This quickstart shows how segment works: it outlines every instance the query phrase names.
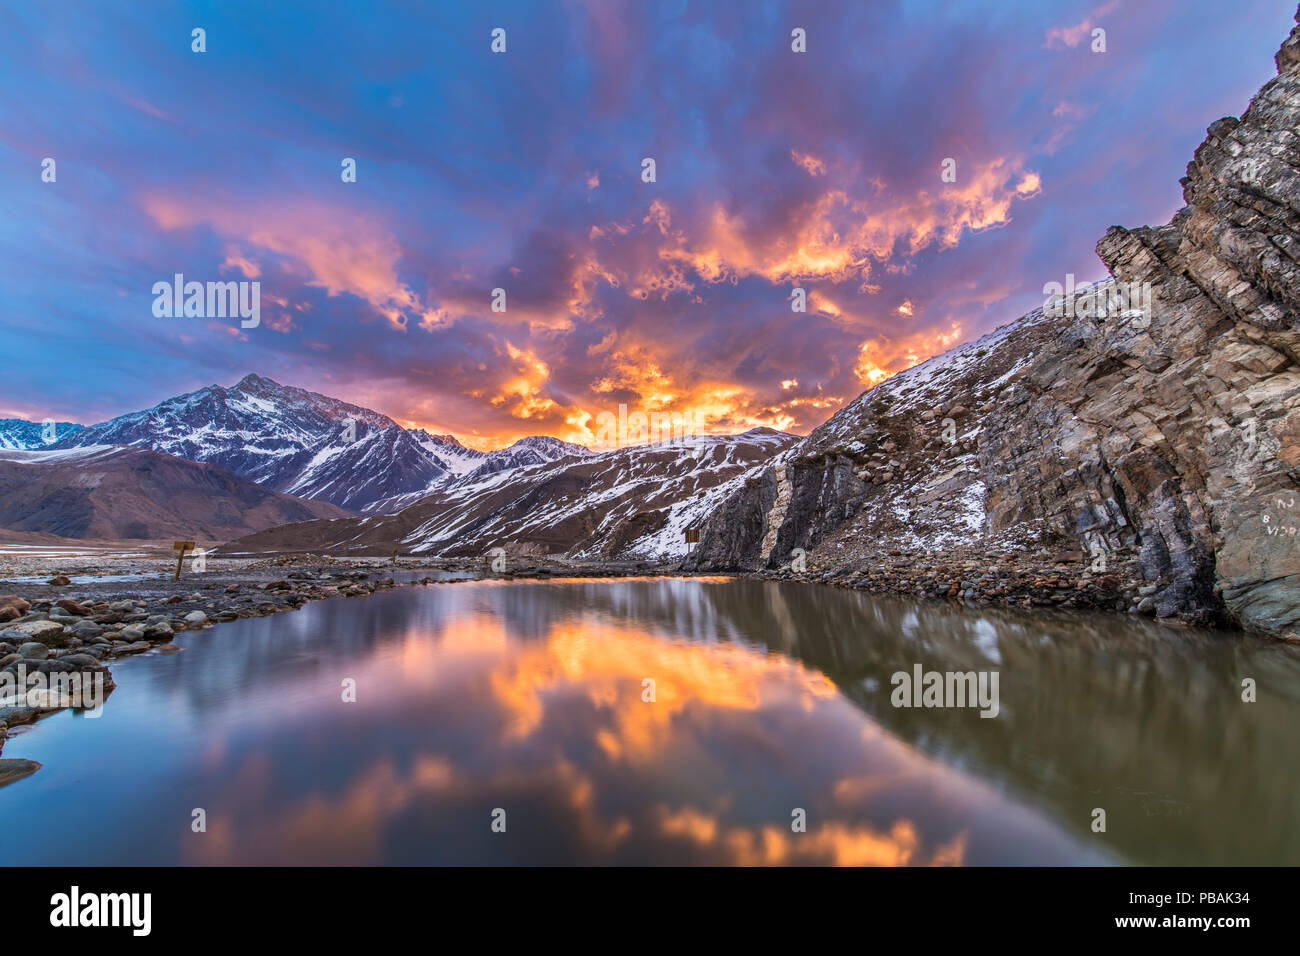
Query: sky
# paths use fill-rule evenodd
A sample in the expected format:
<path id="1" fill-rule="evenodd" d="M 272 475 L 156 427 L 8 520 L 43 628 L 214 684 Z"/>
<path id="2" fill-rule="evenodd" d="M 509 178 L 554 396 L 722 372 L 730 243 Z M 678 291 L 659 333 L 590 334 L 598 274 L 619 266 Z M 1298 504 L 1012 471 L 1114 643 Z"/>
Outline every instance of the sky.
<path id="1" fill-rule="evenodd" d="M 351 401 L 487 450 L 535 433 L 593 445 L 601 413 L 680 412 L 705 432 L 731 433 L 762 425 L 804 434 L 882 378 L 993 329 L 1044 303 L 1044 284 L 1105 275 L 1093 248 L 1108 226 L 1165 223 L 1182 204 L 1179 180 L 1211 121 L 1239 113 L 1275 71 L 1272 57 L 1294 23 L 1295 0 L 847 0 L 843 2 L 544 0 L 517 2 L 0 2 L 0 331 L 8 360 L 0 382 L 0 417 L 96 422 L 208 384 L 231 385 L 251 372 Z M 261 324 L 242 329 L 239 318 L 155 316 L 154 283 L 184 280 L 260 282 Z M 794 288 L 806 290 L 806 312 L 792 311 Z M 492 51 L 495 29 L 505 30 L 505 52 Z M 1104 29 L 1105 52 L 1094 52 L 1093 30 Z M 355 182 L 344 181 L 344 159 L 355 160 Z"/>

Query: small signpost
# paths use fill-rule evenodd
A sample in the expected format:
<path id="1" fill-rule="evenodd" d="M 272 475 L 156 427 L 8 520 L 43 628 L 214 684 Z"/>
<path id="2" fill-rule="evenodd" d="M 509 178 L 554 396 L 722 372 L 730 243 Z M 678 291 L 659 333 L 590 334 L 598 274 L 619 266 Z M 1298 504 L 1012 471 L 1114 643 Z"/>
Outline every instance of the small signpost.
<path id="1" fill-rule="evenodd" d="M 196 543 L 193 541 L 174 541 L 172 548 L 178 552 L 178 561 L 175 576 L 175 580 L 179 580 L 184 556 L 186 551 L 194 549 Z"/>
<path id="2" fill-rule="evenodd" d="M 700 528 L 689 528 L 685 530 L 685 540 L 688 545 L 688 551 L 689 549 L 689 545 L 698 543 L 700 539 Z"/>

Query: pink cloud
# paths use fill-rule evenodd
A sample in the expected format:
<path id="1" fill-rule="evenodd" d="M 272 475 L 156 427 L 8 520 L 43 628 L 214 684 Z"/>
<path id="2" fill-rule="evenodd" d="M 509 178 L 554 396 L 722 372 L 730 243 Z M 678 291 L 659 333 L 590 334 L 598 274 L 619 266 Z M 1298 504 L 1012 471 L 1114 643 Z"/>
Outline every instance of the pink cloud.
<path id="1" fill-rule="evenodd" d="M 1050 47 L 1062 46 L 1074 48 L 1090 36 L 1099 19 L 1115 11 L 1119 5 L 1119 0 L 1110 0 L 1108 2 L 1090 12 L 1082 21 L 1071 26 L 1049 28 L 1045 35 L 1045 46 Z"/>
<path id="2" fill-rule="evenodd" d="M 404 328 L 408 314 L 422 315 L 426 310 L 417 295 L 397 278 L 397 267 L 403 253 L 399 241 L 380 225 L 315 200 L 279 204 L 258 202 L 255 206 L 157 193 L 144 197 L 143 208 L 159 227 L 167 231 L 206 225 L 221 235 L 279 254 L 306 272 L 308 284 L 324 288 L 330 296 L 349 293 L 372 304 L 395 328 Z M 222 266 L 256 267 L 250 261 L 228 255 Z"/>

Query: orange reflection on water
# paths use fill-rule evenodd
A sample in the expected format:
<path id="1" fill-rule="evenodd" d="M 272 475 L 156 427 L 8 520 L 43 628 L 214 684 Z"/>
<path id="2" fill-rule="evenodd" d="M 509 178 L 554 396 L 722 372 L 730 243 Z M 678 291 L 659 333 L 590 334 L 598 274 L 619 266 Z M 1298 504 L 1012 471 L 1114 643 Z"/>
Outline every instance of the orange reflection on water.
<path id="1" fill-rule="evenodd" d="M 183 847 L 188 861 L 209 864 L 292 861 L 307 863 L 388 863 L 414 832 L 435 850 L 429 862 L 704 862 L 743 865 L 962 865 L 969 834 L 950 818 L 924 821 L 913 797 L 942 790 L 942 801 L 979 800 L 944 777 L 948 772 L 883 730 L 844 699 L 829 678 L 781 655 L 733 643 L 689 641 L 583 614 L 562 615 L 526 639 L 510 636 L 508 621 L 479 603 L 431 626 L 413 626 L 346 667 L 356 675 L 364 706 L 319 705 L 278 759 L 267 749 L 208 748 L 217 792 L 211 802 L 208 835 Z M 511 822 L 505 835 L 489 831 L 490 814 L 504 808 Z M 791 829 L 793 807 L 807 815 L 806 832 Z M 335 744 L 348 748 L 351 762 L 340 770 Z M 333 677 L 321 677 L 321 686 L 336 694 Z M 646 680 L 654 681 L 653 701 L 645 698 Z"/>
<path id="2" fill-rule="evenodd" d="M 797 700 L 805 710 L 816 700 L 833 698 L 838 691 L 824 675 L 812 672 L 785 658 L 767 655 L 732 644 L 702 645 L 668 641 L 641 631 L 587 621 L 554 627 L 543 644 L 529 645 L 493 671 L 491 685 L 501 707 L 512 715 L 511 736 L 526 737 L 541 724 L 548 694 L 582 692 L 610 726 L 602 727 L 596 737 L 611 758 L 634 759 L 655 754 L 672 732 L 672 723 L 687 711 L 714 710 L 752 711 L 777 701 Z"/>
<path id="3" fill-rule="evenodd" d="M 964 832 L 925 856 L 921 839 L 914 824 L 907 820 L 897 820 L 887 832 L 834 820 L 800 833 L 770 825 L 758 827 L 727 826 L 715 817 L 691 808 L 684 808 L 674 813 L 660 807 L 660 828 L 665 835 L 683 838 L 714 851 L 728 864 L 749 866 L 829 863 L 839 866 L 901 866 L 912 865 L 961 866 L 967 838 Z"/>

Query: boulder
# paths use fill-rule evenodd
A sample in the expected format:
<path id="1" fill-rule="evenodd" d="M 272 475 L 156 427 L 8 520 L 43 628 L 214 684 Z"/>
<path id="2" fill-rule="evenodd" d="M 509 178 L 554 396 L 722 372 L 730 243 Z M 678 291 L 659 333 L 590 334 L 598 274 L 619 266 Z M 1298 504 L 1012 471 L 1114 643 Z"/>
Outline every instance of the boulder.
<path id="1" fill-rule="evenodd" d="M 24 636 L 26 640 L 39 642 L 50 647 L 63 647 L 66 643 L 67 639 L 63 625 L 57 622 L 46 620 L 39 620 L 14 624 L 10 629 Z"/>
<path id="2" fill-rule="evenodd" d="M 89 654 L 81 653 L 76 654 L 66 655 L 59 658 L 60 662 L 68 665 L 77 670 L 89 670 L 96 671 L 104 669 L 97 658 Z"/>
<path id="3" fill-rule="evenodd" d="M 79 621 L 69 629 L 69 633 L 74 637 L 84 641 L 97 637 L 102 634 L 104 630 L 103 626 L 92 621 L 83 619 Z"/>
<path id="4" fill-rule="evenodd" d="M 41 768 L 41 764 L 34 761 L 22 759 L 2 758 L 0 762 L 0 787 L 6 786 L 34 773 Z"/>
<path id="5" fill-rule="evenodd" d="M 165 621 L 157 621 L 145 625 L 144 632 L 145 639 L 153 642 L 166 640 L 172 637 L 175 633 L 173 628 L 169 622 Z"/>

